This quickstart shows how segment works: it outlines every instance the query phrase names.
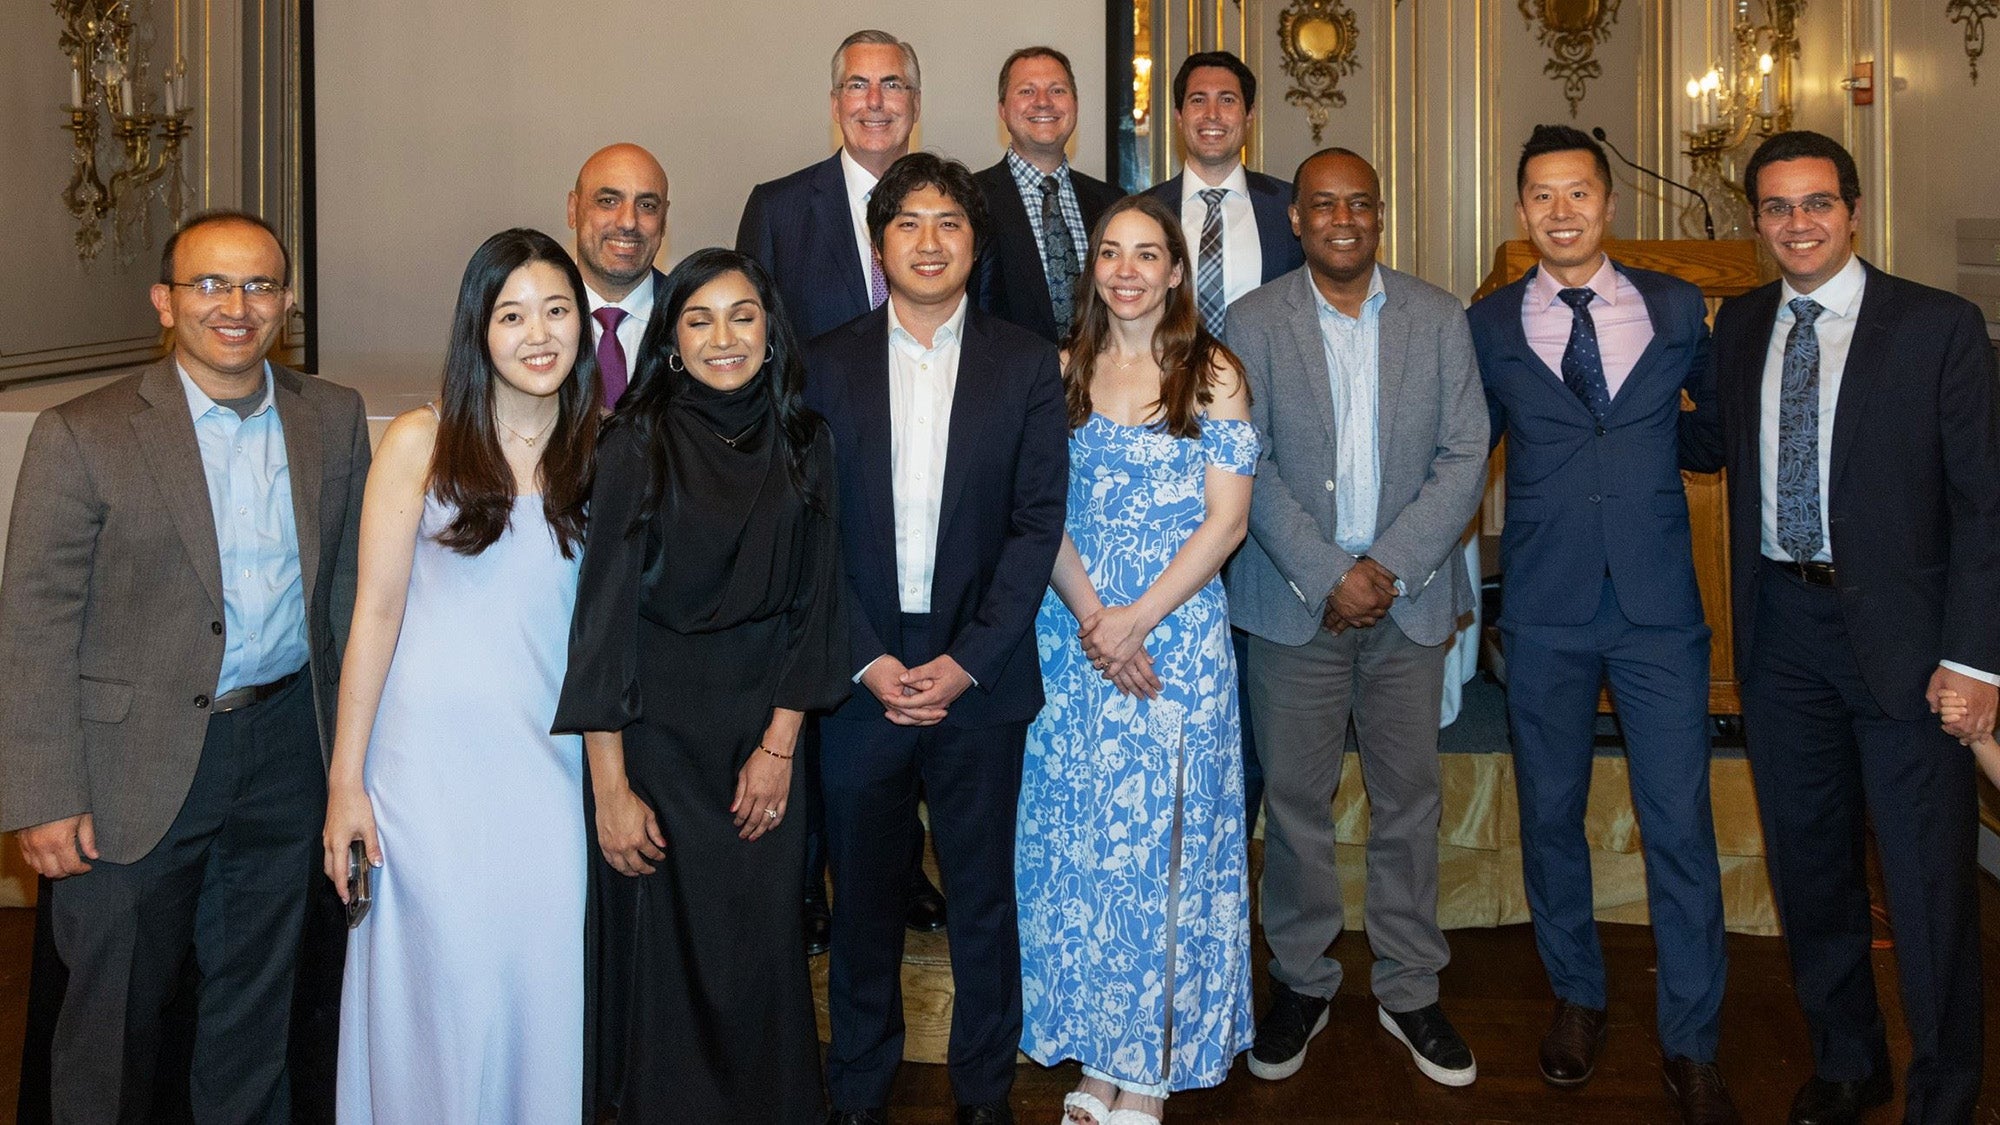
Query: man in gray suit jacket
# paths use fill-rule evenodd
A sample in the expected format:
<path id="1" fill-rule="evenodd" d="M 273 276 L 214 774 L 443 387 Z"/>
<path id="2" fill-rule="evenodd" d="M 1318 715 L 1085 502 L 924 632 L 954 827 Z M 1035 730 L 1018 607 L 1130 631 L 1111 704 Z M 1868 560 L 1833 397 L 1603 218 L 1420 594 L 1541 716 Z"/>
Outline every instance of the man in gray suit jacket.
<path id="1" fill-rule="evenodd" d="M 1473 1055 L 1439 1008 L 1437 975 L 1449 958 L 1436 918 L 1440 773 L 1436 746 L 1445 649 L 1473 596 L 1457 542 L 1480 499 L 1487 449 L 1488 423 L 1469 331 L 1456 297 L 1374 261 L 1382 225 L 1379 179 L 1364 158 L 1331 148 L 1307 158 L 1295 177 L 1290 216 L 1307 264 L 1240 299 L 1229 311 L 1226 341 L 1244 362 L 1262 449 L 1248 540 L 1226 574 L 1233 623 L 1251 634 L 1247 691 L 1266 779 L 1266 840 L 1261 917 L 1272 952 L 1272 1008 L 1260 1018 L 1249 1069 L 1260 1078 L 1281 1079 L 1296 1072 L 1341 980 L 1341 965 L 1326 953 L 1344 922 L 1331 813 L 1351 716 L 1356 726 L 1370 801 L 1366 919 L 1380 1025 L 1408 1048 L 1422 1074 L 1445 1085 L 1463 1086 L 1477 1076 Z"/>
<path id="2" fill-rule="evenodd" d="M 201 1122 L 289 1122 L 286 1046 L 296 958 L 325 810 L 324 756 L 356 575 L 355 545 L 370 447 L 359 395 L 266 362 L 290 305 L 288 257 L 271 227 L 247 213 L 198 215 L 168 240 L 152 301 L 175 338 L 171 357 L 46 412 L 34 424 L 17 486 L 0 595 L 0 829 L 17 829 L 26 860 L 50 880 L 55 948 L 70 972 L 52 1051 L 54 1118 L 77 1123 L 144 1119 L 150 1107 L 162 1012 L 191 949 L 202 971 L 189 1102 Z"/>

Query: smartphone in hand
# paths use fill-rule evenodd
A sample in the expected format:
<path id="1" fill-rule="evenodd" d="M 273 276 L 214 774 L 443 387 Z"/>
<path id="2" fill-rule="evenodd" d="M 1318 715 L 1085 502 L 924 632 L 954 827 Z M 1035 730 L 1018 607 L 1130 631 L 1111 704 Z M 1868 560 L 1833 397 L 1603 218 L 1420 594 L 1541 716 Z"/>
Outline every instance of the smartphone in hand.
<path id="1" fill-rule="evenodd" d="M 358 839 L 349 842 L 346 887 L 348 897 L 345 904 L 347 924 L 350 929 L 356 927 L 366 916 L 372 904 L 372 868 L 367 857 L 364 843 Z"/>

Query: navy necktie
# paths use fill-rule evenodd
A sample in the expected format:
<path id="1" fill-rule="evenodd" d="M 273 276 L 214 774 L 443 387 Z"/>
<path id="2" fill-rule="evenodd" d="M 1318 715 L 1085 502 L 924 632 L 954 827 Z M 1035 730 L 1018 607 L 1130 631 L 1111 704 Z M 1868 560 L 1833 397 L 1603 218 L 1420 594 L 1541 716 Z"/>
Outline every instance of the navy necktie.
<path id="1" fill-rule="evenodd" d="M 1571 333 L 1561 360 L 1561 373 L 1564 383 L 1583 403 L 1595 420 L 1602 421 L 1609 411 L 1610 398 L 1594 322 L 1588 306 L 1596 294 L 1589 287 L 1563 288 L 1557 296 L 1574 310 Z"/>
<path id="2" fill-rule="evenodd" d="M 1807 296 L 1789 302 L 1795 321 L 1786 340 L 1782 368 L 1776 496 L 1777 537 L 1780 545 L 1797 563 L 1812 562 L 1823 546 L 1819 461 L 1819 348 L 1814 321 L 1825 309 Z"/>
<path id="3" fill-rule="evenodd" d="M 1072 234 L 1060 204 L 1059 181 L 1052 173 L 1043 176 L 1040 186 L 1042 195 L 1041 218 L 1043 250 L 1047 268 L 1047 280 L 1058 337 L 1066 337 L 1071 325 L 1076 282 L 1081 272 Z"/>

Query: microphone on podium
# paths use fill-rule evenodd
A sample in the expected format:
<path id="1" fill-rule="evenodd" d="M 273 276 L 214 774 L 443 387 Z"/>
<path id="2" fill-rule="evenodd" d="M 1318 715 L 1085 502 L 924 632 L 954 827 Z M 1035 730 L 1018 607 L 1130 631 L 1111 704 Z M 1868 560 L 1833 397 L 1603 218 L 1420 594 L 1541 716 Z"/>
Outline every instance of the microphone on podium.
<path id="1" fill-rule="evenodd" d="M 1595 127 L 1590 131 L 1593 137 L 1608 148 L 1621 162 L 1634 169 L 1670 185 L 1693 194 L 1703 207 L 1706 236 L 1710 241 L 1716 238 L 1714 222 L 1709 202 L 1702 192 L 1635 163 L 1628 158 L 1610 141 L 1602 127 Z"/>

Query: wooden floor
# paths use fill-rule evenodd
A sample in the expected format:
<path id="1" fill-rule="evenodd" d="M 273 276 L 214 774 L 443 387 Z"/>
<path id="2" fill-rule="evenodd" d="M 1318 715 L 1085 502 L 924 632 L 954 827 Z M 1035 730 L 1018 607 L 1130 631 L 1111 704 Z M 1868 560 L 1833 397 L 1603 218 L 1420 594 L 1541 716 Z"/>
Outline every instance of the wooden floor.
<path id="1" fill-rule="evenodd" d="M 1544 1085 L 1536 1073 L 1535 1050 L 1551 1006 L 1529 926 L 1449 932 L 1454 961 L 1442 976 L 1442 1003 L 1478 1057 L 1481 1077 L 1469 1088 L 1450 1091 L 1417 1075 L 1404 1049 L 1379 1029 L 1367 990 L 1369 956 L 1363 935 L 1345 934 L 1334 948 L 1347 973 L 1328 1028 L 1313 1041 L 1304 1070 L 1284 1083 L 1258 1081 L 1239 1061 L 1227 1084 L 1177 1096 L 1170 1101 L 1168 1122 L 1388 1125 L 1392 1123 L 1515 1123 L 1539 1125 L 1641 1125 L 1674 1121 L 1661 1090 L 1652 1027 L 1654 992 L 1650 933 L 1640 926 L 1601 926 L 1610 975 L 1611 1033 L 1594 1080 L 1582 1091 L 1556 1091 Z M 1792 995 L 1780 940 L 1731 935 L 1720 1063 L 1747 1123 L 1782 1123 L 1790 1096 L 1810 1072 L 1804 1028 Z M 0 1125 L 13 1123 L 25 1010 L 32 911 L 0 909 Z M 944 1067 L 905 1065 L 895 1088 L 892 1113 L 897 1125 L 944 1125 L 953 1119 Z M 1078 1080 L 1074 1065 L 1047 1070 L 1024 1064 L 1015 1087 L 1013 1104 L 1025 1125 L 1054 1125 L 1062 1094 Z M 1986 997 L 2000 996 L 2000 886 L 1980 878 Z M 1877 953 L 1876 968 L 1899 1072 L 1908 1057 L 1894 989 L 1893 953 Z M 2000 1062 L 1989 1062 L 1977 1125 L 2000 1125 Z M 1869 1119 L 1882 1124 L 1900 1120 L 1894 1104 Z M 1257 965 L 1269 956 L 1257 936 Z"/>

